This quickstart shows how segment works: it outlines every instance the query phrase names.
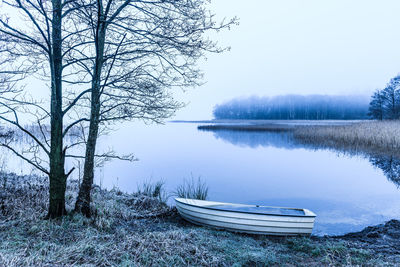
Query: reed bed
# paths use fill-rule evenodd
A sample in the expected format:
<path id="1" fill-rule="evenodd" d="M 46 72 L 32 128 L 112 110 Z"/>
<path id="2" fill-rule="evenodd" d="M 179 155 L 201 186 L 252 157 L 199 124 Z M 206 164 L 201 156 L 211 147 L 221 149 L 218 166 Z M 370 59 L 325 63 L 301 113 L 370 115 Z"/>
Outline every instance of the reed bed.
<path id="1" fill-rule="evenodd" d="M 357 153 L 368 153 L 382 155 L 390 155 L 400 157 L 400 120 L 392 120 L 390 121 L 359 121 L 343 122 L 333 121 L 332 124 L 326 123 L 315 123 L 308 125 L 298 123 L 293 125 L 289 120 L 288 124 L 271 122 L 242 122 L 241 124 L 207 125 L 198 126 L 198 130 L 211 131 L 217 131 L 221 130 L 251 132 L 288 132 L 292 133 L 295 140 L 299 143 L 307 145 L 313 148 L 325 148 L 339 150 L 344 152 Z"/>
<path id="2" fill-rule="evenodd" d="M 352 152 L 364 152 L 376 154 L 388 154 L 400 156 L 400 121 L 366 121 L 352 124 L 335 126 L 300 126 L 295 128 L 294 133 L 295 138 L 302 143 Z"/>

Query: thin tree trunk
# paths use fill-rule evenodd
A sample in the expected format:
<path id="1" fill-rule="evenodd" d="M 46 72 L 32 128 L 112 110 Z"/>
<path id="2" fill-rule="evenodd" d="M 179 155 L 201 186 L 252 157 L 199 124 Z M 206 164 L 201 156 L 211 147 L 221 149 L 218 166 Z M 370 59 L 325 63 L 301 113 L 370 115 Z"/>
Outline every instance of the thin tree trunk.
<path id="1" fill-rule="evenodd" d="M 95 107 L 92 107 L 91 116 L 91 120 L 89 128 L 89 133 L 86 148 L 84 168 L 83 178 L 80 187 L 79 191 L 78 198 L 75 205 L 75 211 L 83 214 L 88 217 L 92 216 L 91 215 L 90 207 L 91 199 L 91 191 L 94 179 L 95 155 L 95 150 L 97 141 L 98 133 L 98 127 L 99 108 Z"/>
<path id="2" fill-rule="evenodd" d="M 61 27 L 62 19 L 62 11 L 61 0 L 52 0 L 53 9 L 52 32 L 52 51 L 50 61 L 52 78 L 51 87 L 51 133 L 50 164 L 50 172 L 49 177 L 50 181 L 48 218 L 54 218 L 66 215 L 65 204 L 66 177 L 64 168 L 65 158 L 63 150 L 63 125 L 62 102 L 62 31 Z"/>
<path id="3" fill-rule="evenodd" d="M 99 9 L 98 20 L 99 20 L 95 38 L 96 52 L 96 60 L 94 69 L 94 73 L 92 81 L 91 98 L 91 114 L 88 138 L 86 146 L 84 169 L 83 177 L 75 207 L 75 211 L 83 214 L 88 217 L 91 216 L 90 206 L 91 200 L 91 191 L 94 179 L 95 155 L 95 151 L 98 135 L 100 115 L 100 87 L 101 76 L 104 60 L 104 52 L 106 28 L 101 1 L 98 1 Z"/>

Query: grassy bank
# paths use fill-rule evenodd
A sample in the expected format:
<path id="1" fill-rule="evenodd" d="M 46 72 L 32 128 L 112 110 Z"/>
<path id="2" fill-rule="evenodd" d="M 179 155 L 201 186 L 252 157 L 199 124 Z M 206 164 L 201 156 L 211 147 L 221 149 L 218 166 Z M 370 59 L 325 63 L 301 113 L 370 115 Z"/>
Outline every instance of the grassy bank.
<path id="1" fill-rule="evenodd" d="M 337 238 L 274 238 L 237 234 L 194 226 L 182 220 L 175 210 L 160 202 L 157 198 L 141 194 L 127 194 L 117 190 L 104 190 L 97 187 L 93 190 L 95 216 L 90 219 L 74 214 L 65 217 L 61 220 L 42 220 L 46 213 L 47 193 L 46 179 L 38 177 L 24 177 L 0 173 L 0 266 L 271 266 L 279 266 L 364 265 L 374 266 L 400 264 L 400 257 L 397 248 L 399 244 L 400 228 L 394 220 L 394 227 L 381 226 L 359 236 L 349 236 Z M 77 192 L 77 182 L 69 182 L 67 192 L 67 207 L 71 209 Z M 366 236 L 374 232 L 372 237 Z"/>

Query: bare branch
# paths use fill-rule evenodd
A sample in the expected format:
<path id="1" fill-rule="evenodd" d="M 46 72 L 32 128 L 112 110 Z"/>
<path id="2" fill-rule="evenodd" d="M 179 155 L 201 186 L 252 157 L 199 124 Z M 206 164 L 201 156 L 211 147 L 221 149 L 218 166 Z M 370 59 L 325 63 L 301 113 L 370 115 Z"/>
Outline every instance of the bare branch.
<path id="1" fill-rule="evenodd" d="M 24 156 L 9 145 L 4 143 L 0 143 L 0 146 L 4 147 L 8 149 L 14 153 L 17 156 L 33 166 L 39 170 L 45 173 L 45 174 L 49 175 L 49 172 L 43 167 L 35 163 L 31 160 Z"/>

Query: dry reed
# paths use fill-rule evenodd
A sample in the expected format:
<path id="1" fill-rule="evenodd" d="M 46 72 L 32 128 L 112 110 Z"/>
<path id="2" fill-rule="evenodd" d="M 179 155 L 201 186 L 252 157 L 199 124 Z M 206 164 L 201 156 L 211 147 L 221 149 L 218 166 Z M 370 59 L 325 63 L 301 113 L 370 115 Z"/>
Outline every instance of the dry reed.
<path id="1" fill-rule="evenodd" d="M 193 199 L 206 200 L 208 196 L 208 187 L 204 181 L 203 182 L 200 176 L 196 181 L 192 175 L 191 179 L 187 180 L 185 179 L 182 184 L 177 187 L 175 194 L 177 196 L 180 198 L 186 198 Z"/>
<path id="2" fill-rule="evenodd" d="M 294 133 L 295 138 L 302 143 L 329 148 L 354 152 L 363 152 L 377 154 L 383 154 L 400 155 L 400 121 L 366 121 L 362 122 L 338 126 L 300 126 L 295 128 Z"/>

